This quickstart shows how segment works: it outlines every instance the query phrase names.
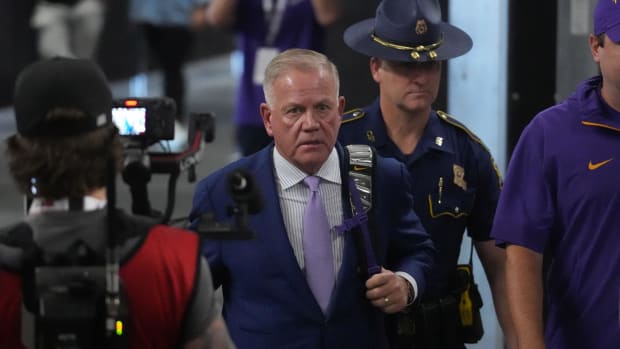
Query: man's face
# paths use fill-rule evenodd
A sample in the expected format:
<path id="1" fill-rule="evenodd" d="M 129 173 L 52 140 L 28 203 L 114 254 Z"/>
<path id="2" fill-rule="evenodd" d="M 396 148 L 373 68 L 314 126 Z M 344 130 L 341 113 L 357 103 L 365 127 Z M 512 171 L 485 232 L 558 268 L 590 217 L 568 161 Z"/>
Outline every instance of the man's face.
<path id="1" fill-rule="evenodd" d="M 440 83 L 441 71 L 441 62 L 400 62 L 383 60 L 372 57 L 370 63 L 370 67 L 373 78 L 379 85 L 381 98 L 384 102 L 390 103 L 394 105 L 399 109 L 409 113 L 426 113 L 430 112 L 431 105 L 437 97 Z"/>
<path id="2" fill-rule="evenodd" d="M 333 77 L 325 70 L 304 71 L 296 70 L 289 70 L 274 81 L 272 88 L 272 105 L 261 104 L 261 113 L 267 133 L 274 138 L 276 148 L 283 157 L 306 173 L 314 175 L 327 159 L 335 144 L 345 103 L 344 97 L 339 97 Z"/>

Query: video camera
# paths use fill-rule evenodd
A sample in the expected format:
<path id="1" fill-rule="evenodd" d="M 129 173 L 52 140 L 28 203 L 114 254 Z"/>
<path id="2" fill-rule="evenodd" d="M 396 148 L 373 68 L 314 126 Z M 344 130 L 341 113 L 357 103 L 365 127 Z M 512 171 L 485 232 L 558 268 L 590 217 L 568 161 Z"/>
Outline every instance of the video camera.
<path id="1" fill-rule="evenodd" d="M 162 223 L 169 223 L 174 206 L 174 201 L 177 179 L 181 172 L 187 171 L 189 183 L 196 181 L 195 166 L 199 161 L 203 143 L 213 142 L 215 129 L 214 118 L 211 113 L 189 113 L 186 140 L 175 139 L 175 127 L 176 105 L 173 99 L 166 97 L 129 97 L 113 101 L 112 120 L 118 129 L 123 141 L 123 160 L 122 179 L 129 185 L 132 198 L 132 210 L 134 214 L 157 218 Z M 167 203 L 164 213 L 152 210 L 148 197 L 147 185 L 153 174 L 169 174 Z M 165 142 L 170 140 L 187 146 L 182 149 L 173 149 Z"/>
<path id="2" fill-rule="evenodd" d="M 139 141 L 144 144 L 148 145 L 161 140 L 170 140 L 174 139 L 174 125 L 176 109 L 176 105 L 173 99 L 166 97 L 159 98 L 131 98 L 115 100 L 112 109 L 112 119 L 114 123 L 119 130 L 120 135 L 135 140 Z"/>

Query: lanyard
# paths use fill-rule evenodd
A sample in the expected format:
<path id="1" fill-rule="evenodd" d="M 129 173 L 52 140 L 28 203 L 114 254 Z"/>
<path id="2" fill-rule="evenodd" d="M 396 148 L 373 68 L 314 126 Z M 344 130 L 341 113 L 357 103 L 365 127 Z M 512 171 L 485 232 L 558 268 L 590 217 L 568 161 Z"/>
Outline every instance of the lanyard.
<path id="1" fill-rule="evenodd" d="M 274 44 L 276 37 L 280 30 L 282 23 L 283 17 L 288 0 L 262 0 L 264 16 L 265 16 L 265 21 L 269 26 L 265 42 L 266 46 L 271 46 Z"/>

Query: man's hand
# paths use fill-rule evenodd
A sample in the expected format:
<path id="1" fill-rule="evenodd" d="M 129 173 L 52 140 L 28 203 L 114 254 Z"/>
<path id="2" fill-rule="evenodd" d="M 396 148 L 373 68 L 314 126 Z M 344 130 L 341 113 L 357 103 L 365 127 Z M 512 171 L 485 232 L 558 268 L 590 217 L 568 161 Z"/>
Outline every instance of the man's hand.
<path id="1" fill-rule="evenodd" d="M 366 281 L 367 290 L 366 295 L 373 305 L 380 309 L 384 312 L 390 314 L 402 311 L 407 305 L 409 289 L 408 282 L 402 277 L 389 270 L 382 268 L 380 273 L 374 275 Z"/>

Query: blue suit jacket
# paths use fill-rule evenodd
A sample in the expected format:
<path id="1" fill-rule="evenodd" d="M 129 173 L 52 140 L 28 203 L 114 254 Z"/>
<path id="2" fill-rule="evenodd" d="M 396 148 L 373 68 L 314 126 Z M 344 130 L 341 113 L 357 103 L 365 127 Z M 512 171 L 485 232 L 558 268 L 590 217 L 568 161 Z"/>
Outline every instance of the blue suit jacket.
<path id="1" fill-rule="evenodd" d="M 244 169 L 253 174 L 262 192 L 264 207 L 259 214 L 249 216 L 247 223 L 256 235 L 252 240 L 204 240 L 203 251 L 211 267 L 215 287 L 223 286 L 224 302 L 223 313 L 231 335 L 238 348 L 370 348 L 374 349 L 386 347 L 386 338 L 382 312 L 372 306 L 365 296 L 366 271 L 360 268 L 353 233 L 346 233 L 342 264 L 327 313 L 323 314 L 312 293 L 296 260 L 285 230 L 276 185 L 271 145 L 251 156 L 244 158 L 213 173 L 197 185 L 190 218 L 195 228 L 201 213 L 214 213 L 218 222 L 231 222 L 226 210 L 233 202 L 227 191 L 227 174 L 236 169 Z M 415 279 L 421 293 L 425 288 L 426 280 L 434 255 L 433 245 L 414 212 L 409 187 L 409 174 L 403 165 L 392 159 L 378 158 L 373 193 L 377 198 L 372 211 L 376 235 L 375 247 L 379 264 L 390 270 L 407 272 Z M 338 146 L 343 183 L 346 183 L 348 164 L 343 163 L 342 149 Z M 351 216 L 347 195 L 343 189 L 344 216 Z"/>

